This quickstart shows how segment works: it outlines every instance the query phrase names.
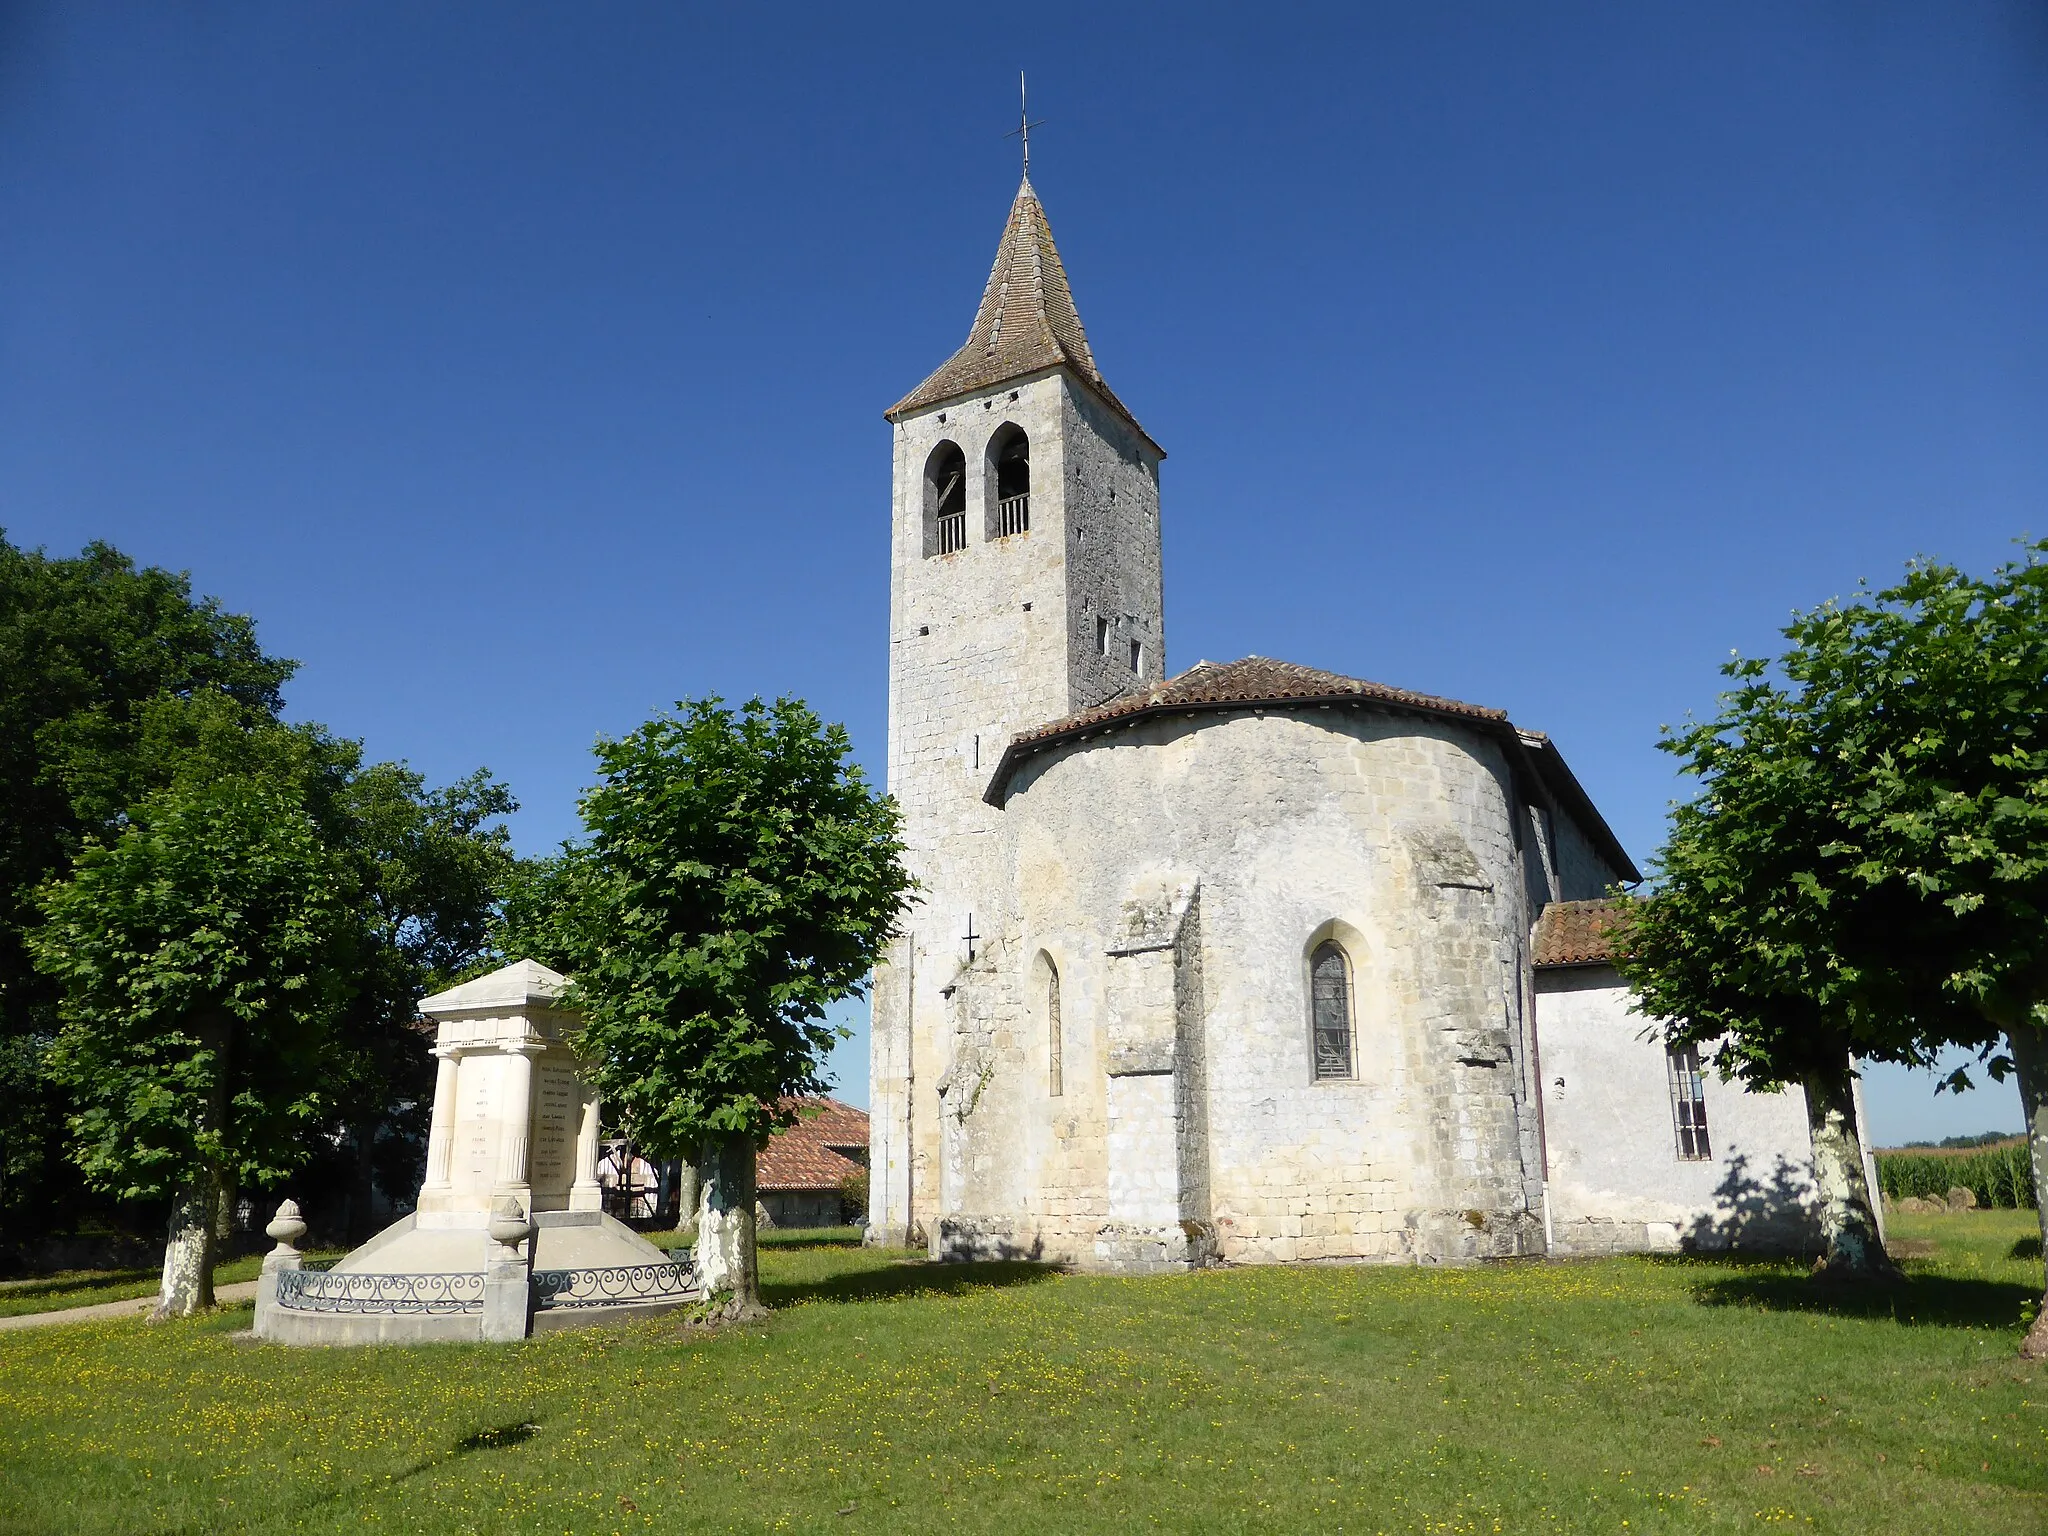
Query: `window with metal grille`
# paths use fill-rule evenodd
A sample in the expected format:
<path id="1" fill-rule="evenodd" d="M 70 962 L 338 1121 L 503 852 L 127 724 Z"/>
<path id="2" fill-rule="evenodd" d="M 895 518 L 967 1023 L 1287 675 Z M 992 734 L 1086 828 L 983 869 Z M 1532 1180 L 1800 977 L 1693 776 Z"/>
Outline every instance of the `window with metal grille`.
<path id="1" fill-rule="evenodd" d="M 1057 969 L 1048 962 L 1047 973 L 1046 1002 L 1049 1054 L 1049 1091 L 1051 1096 L 1058 1097 L 1063 1095 L 1063 1030 L 1061 1004 L 1060 981 Z"/>
<path id="2" fill-rule="evenodd" d="M 1348 962 L 1342 949 L 1333 941 L 1324 941 L 1311 955 L 1311 985 L 1314 1075 L 1317 1080 L 1349 1078 L 1352 1074 L 1352 1027 Z"/>
<path id="3" fill-rule="evenodd" d="M 1712 1157 L 1708 1130 L 1701 1065 L 1696 1049 L 1689 1047 L 1671 1047 L 1668 1052 L 1670 1091 L 1673 1109 L 1678 1158 L 1682 1160 L 1708 1160 Z"/>
<path id="4" fill-rule="evenodd" d="M 966 547 L 966 518 L 965 457 L 963 451 L 951 441 L 941 441 L 928 457 L 924 479 L 924 554 L 928 556 L 956 552 Z"/>

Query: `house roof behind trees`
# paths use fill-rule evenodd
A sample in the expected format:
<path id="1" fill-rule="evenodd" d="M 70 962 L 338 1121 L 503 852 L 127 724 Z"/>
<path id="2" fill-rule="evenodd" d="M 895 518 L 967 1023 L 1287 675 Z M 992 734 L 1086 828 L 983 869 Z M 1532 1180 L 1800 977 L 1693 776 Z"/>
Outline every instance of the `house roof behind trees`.
<path id="1" fill-rule="evenodd" d="M 869 1117 L 865 1112 L 826 1097 L 801 1101 L 806 1117 L 775 1135 L 757 1158 L 756 1187 L 761 1192 L 837 1190 L 849 1176 L 864 1171 L 869 1134 Z"/>

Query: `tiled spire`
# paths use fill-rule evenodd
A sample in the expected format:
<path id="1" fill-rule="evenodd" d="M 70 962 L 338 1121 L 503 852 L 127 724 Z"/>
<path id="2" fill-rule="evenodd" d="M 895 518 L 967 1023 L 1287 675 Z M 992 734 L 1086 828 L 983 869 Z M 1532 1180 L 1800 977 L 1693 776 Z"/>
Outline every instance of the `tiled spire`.
<path id="1" fill-rule="evenodd" d="M 919 386 L 886 413 L 891 420 L 942 401 L 1050 367 L 1066 367 L 1128 419 L 1130 414 L 1111 392 L 1098 371 L 1044 212 L 1027 176 L 1020 184 L 969 337 L 959 350 Z"/>

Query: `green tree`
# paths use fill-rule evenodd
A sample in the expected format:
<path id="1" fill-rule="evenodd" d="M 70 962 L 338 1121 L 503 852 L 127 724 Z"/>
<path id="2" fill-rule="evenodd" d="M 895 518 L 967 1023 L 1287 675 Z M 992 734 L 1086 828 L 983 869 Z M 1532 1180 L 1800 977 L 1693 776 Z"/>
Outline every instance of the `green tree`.
<path id="1" fill-rule="evenodd" d="M 23 935 L 41 920 L 33 896 L 42 883 L 63 873 L 86 840 L 136 797 L 151 759 L 142 746 L 144 716 L 159 701 L 212 693 L 255 719 L 274 719 L 294 664 L 262 653 L 249 620 L 192 595 L 188 577 L 142 568 L 105 544 L 91 544 L 75 559 L 18 549 L 0 535 L 0 1220 L 30 1221 L 71 1204 L 63 1128 L 69 1101 L 43 1065 L 57 1027 L 55 983 L 34 969 Z"/>
<path id="2" fill-rule="evenodd" d="M 1784 669 L 1806 712 L 1826 722 L 1841 747 L 1831 810 L 1838 831 L 1823 851 L 1831 861 L 1835 944 L 1846 985 L 1861 1005 L 1861 1034 L 1925 1054 L 1945 1045 L 1976 1049 L 1998 1079 L 2017 1071 L 2044 1238 L 2048 1238 L 2048 564 L 2048 543 L 2037 543 L 1981 580 L 1942 563 L 1916 562 L 1893 587 L 1801 616 L 1786 633 L 1795 642 Z M 2048 1358 L 2048 1295 L 2024 1349 Z"/>
<path id="3" fill-rule="evenodd" d="M 642 1145 L 657 1156 L 690 1158 L 702 1169 L 696 1259 L 706 1286 L 734 1317 L 759 1309 L 754 1209 L 756 1151 L 770 1133 L 796 1119 L 795 1099 L 825 1091 L 819 1067 L 840 1032 L 824 1021 L 828 1006 L 858 992 L 897 927 L 911 893 L 894 802 L 872 790 L 849 757 L 847 736 L 796 700 L 750 701 L 736 712 L 706 698 L 596 747 L 601 780 L 580 802 L 588 840 L 533 875 L 522 898 L 528 912 L 549 902 L 542 947 L 574 973 L 573 1000 L 587 1011 L 583 1043 L 595 1084 Z"/>
<path id="4" fill-rule="evenodd" d="M 1724 698 L 1721 718 L 1674 735 L 1667 744 L 1704 783 L 1700 798 L 1676 811 L 1658 896 L 1639 911 L 1628 969 L 1649 1011 L 1677 1021 L 1679 1035 L 1733 1042 L 1735 1070 L 1791 1077 L 1824 1034 L 1872 1058 L 1928 1063 L 1947 1045 L 1976 1049 L 1999 1079 L 2016 1069 L 2038 1182 L 2048 1170 L 2048 654 L 2048 545 L 2036 545 L 1983 580 L 1938 563 L 1915 563 L 1897 585 L 1797 616 L 1784 632 L 1791 645 L 1774 664 L 1738 659 L 1726 669 L 1741 685 Z M 2048 1325 L 2037 1324 L 2027 1348 L 2048 1352 Z"/>
<path id="5" fill-rule="evenodd" d="M 1800 737 L 1785 694 L 1736 663 L 1746 686 L 1724 696 L 1719 717 L 1669 736 L 1660 745 L 1684 758 L 1683 772 L 1702 781 L 1698 796 L 1673 808 L 1671 829 L 1652 866 L 1655 895 L 1629 907 L 1616 963 L 1646 1017 L 1657 1019 L 1667 1045 L 1698 1047 L 1709 1054 L 1724 1077 L 1761 1092 L 1797 1083 L 1805 1094 L 1825 1248 L 1823 1273 L 1834 1278 L 1895 1278 L 1897 1273 L 1880 1240 L 1854 1113 L 1852 1057 L 1858 1049 L 1890 1059 L 1917 1059 L 1911 1048 L 1875 1045 L 1859 1033 L 1860 1014 L 1836 947 L 1844 874 L 1822 849 L 1833 840 L 1826 754 Z"/>
<path id="6" fill-rule="evenodd" d="M 69 876 L 40 893 L 45 922 L 26 936 L 35 961 L 61 988 L 61 1030 L 49 1055 L 52 1073 L 74 1097 L 70 1126 L 83 1172 L 94 1186 L 123 1198 L 172 1198 L 158 1316 L 184 1315 L 211 1305 L 216 1221 L 226 1192 L 242 1182 L 272 1183 L 305 1159 L 311 1129 L 321 1119 L 337 1024 L 348 1001 L 361 926 L 357 884 L 306 808 L 302 781 L 289 774 L 196 774 L 144 798 L 117 831 L 87 841 Z"/>

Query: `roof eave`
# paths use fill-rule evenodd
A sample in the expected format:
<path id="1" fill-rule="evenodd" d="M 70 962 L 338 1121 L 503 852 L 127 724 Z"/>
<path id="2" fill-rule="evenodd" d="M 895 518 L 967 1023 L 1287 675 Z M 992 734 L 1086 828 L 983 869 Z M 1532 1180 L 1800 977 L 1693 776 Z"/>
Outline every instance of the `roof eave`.
<path id="1" fill-rule="evenodd" d="M 918 399 L 922 385 L 883 413 L 884 419 L 896 426 L 912 416 L 950 407 L 1000 389 L 1033 382 L 1057 374 L 1063 374 L 1073 383 L 1086 390 L 1134 430 L 1147 446 L 1162 460 L 1168 455 L 1165 451 L 1107 385 L 1093 380 L 1077 364 L 1064 360 L 1012 374 L 988 383 L 923 400 Z"/>
<path id="2" fill-rule="evenodd" d="M 1642 874 L 1601 813 L 1567 764 L 1553 741 L 1544 735 L 1533 744 L 1525 733 L 1517 733 L 1522 748 L 1551 794 L 1565 806 L 1598 850 L 1625 883 L 1636 884 L 1642 880 Z"/>
<path id="3" fill-rule="evenodd" d="M 1503 717 L 1470 714 L 1455 710 L 1435 708 L 1423 703 L 1367 698 L 1349 692 L 1265 699 L 1164 701 L 1095 721 L 1081 723 L 1053 733 L 1012 741 L 998 761 L 982 799 L 999 810 L 1005 802 L 1008 780 L 1025 759 L 1043 750 L 1098 733 L 1121 729 L 1159 716 L 1230 712 L 1268 712 L 1339 706 L 1371 708 L 1447 720 L 1483 730 L 1513 731 L 1513 726 Z"/>

